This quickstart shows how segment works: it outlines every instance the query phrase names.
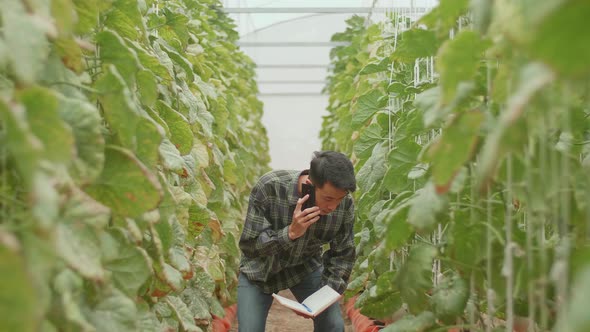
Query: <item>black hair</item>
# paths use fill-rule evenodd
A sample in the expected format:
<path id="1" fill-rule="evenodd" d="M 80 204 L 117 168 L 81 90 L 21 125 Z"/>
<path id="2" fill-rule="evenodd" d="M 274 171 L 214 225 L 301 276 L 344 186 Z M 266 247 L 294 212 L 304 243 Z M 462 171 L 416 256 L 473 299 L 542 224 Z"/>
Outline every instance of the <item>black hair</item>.
<path id="1" fill-rule="evenodd" d="M 314 185 L 321 187 L 328 181 L 333 184 L 336 188 L 347 190 L 349 192 L 354 192 L 356 189 L 356 181 L 354 172 L 354 168 L 350 160 L 344 154 L 333 151 L 321 151 L 319 152 L 314 152 L 310 165 L 309 177 Z"/>

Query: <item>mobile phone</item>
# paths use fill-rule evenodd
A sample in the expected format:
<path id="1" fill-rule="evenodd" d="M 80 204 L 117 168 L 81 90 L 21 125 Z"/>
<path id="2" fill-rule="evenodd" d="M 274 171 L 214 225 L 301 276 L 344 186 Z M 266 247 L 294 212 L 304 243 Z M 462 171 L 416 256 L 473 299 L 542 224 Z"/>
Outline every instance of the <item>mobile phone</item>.
<path id="1" fill-rule="evenodd" d="M 302 210 L 315 206 L 315 188 L 312 184 L 302 183 L 302 192 L 301 197 L 303 197 L 308 194 L 309 194 L 309 198 L 303 203 Z"/>

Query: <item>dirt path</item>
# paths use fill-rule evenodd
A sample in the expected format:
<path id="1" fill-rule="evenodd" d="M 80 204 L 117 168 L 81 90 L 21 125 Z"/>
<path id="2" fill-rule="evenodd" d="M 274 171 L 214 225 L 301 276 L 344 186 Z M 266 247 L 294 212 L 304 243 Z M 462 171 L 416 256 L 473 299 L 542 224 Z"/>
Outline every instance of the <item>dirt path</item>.
<path id="1" fill-rule="evenodd" d="M 296 315 L 295 313 L 274 301 L 272 305 L 267 319 L 266 330 L 265 332 L 313 332 L 313 321 Z M 353 328 L 348 319 L 343 312 L 343 316 L 345 319 L 345 332 L 353 332 Z M 278 293 L 283 296 L 294 300 L 294 298 L 289 290 L 284 290 Z M 238 330 L 237 318 L 232 324 L 231 332 L 237 332 Z"/>

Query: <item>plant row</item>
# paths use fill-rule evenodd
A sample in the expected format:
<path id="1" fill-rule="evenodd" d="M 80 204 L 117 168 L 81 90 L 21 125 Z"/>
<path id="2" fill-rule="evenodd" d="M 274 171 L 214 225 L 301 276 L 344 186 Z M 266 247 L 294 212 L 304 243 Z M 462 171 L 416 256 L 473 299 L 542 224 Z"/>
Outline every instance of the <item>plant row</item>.
<path id="1" fill-rule="evenodd" d="M 0 9 L 0 294 L 0 331 L 207 331 L 213 315 L 224 317 L 224 308 L 235 302 L 239 256 L 237 236 L 251 184 L 268 168 L 268 142 L 261 122 L 262 104 L 256 97 L 253 62 L 237 49 L 235 25 L 223 12 L 219 0 L 78 0 L 24 1 L 4 1 Z"/>
<path id="2" fill-rule="evenodd" d="M 517 328 L 523 322 L 541 330 L 586 331 L 590 326 L 581 309 L 590 306 L 587 296 L 590 270 L 590 100 L 590 35 L 585 23 L 590 7 L 582 1 L 544 1 L 542 5 L 524 1 L 470 1 L 441 0 L 438 6 L 419 19 L 393 12 L 384 22 L 371 23 L 360 17 L 349 18 L 347 30 L 332 37 L 332 41 L 348 42 L 331 52 L 332 66 L 326 91 L 331 97 L 322 129 L 323 148 L 347 152 L 354 162 L 358 177 L 356 238 L 358 258 L 346 296 L 360 294 L 355 304 L 362 314 L 391 323 L 384 331 L 426 331 L 455 327 L 481 330 Z"/>

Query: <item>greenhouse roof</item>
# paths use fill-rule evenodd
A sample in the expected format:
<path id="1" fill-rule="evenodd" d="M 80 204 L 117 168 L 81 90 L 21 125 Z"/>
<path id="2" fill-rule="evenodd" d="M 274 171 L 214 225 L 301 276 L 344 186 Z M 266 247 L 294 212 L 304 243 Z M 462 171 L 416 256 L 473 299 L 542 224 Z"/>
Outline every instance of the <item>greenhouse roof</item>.
<path id="1" fill-rule="evenodd" d="M 254 0 L 223 0 L 225 11 L 235 20 L 240 37 L 239 45 L 246 54 L 250 56 L 257 65 L 259 97 L 265 104 L 265 116 L 263 121 L 267 129 L 270 141 L 271 168 L 303 168 L 307 166 L 311 152 L 322 148 L 318 135 L 329 97 L 322 94 L 330 61 L 330 50 L 339 43 L 331 42 L 332 35 L 346 29 L 346 20 L 354 15 L 369 17 L 373 22 L 383 20 L 387 12 L 402 12 L 408 15 L 420 16 L 437 4 L 439 0 Z"/>

